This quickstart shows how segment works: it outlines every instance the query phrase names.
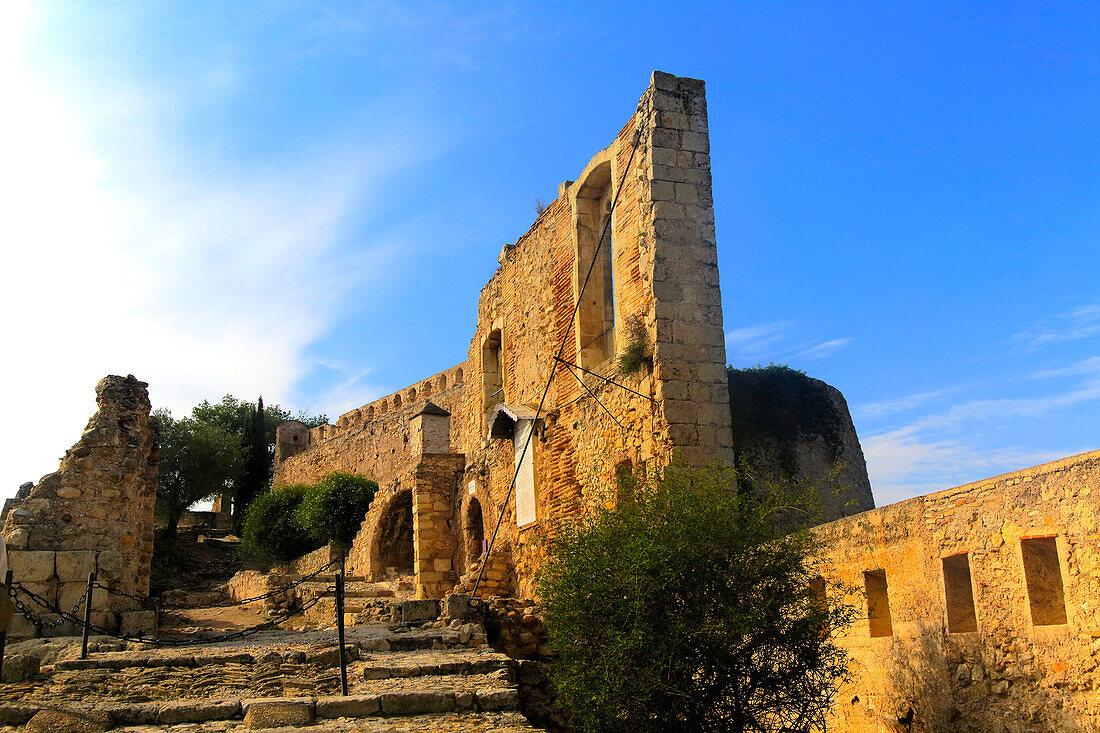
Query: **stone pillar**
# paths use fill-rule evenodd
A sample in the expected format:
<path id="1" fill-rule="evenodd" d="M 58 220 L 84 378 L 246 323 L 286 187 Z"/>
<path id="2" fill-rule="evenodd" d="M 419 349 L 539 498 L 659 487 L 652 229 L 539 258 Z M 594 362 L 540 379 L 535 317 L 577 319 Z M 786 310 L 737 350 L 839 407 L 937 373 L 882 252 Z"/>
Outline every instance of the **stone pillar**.
<path id="1" fill-rule="evenodd" d="M 415 471 L 413 497 L 414 545 L 414 568 L 417 599 L 440 598 L 456 585 L 457 577 L 452 565 L 457 539 L 449 522 L 453 509 L 457 474 L 464 468 L 465 458 L 462 454 L 444 454 L 424 457 Z"/>
<path id="2" fill-rule="evenodd" d="M 689 464 L 700 465 L 712 462 L 733 463 L 721 297 L 719 286 L 710 167 L 709 140 L 704 82 L 656 72 L 640 107 L 648 126 L 644 144 L 645 168 L 651 207 L 651 234 L 653 243 L 654 357 L 656 388 L 672 445 Z"/>

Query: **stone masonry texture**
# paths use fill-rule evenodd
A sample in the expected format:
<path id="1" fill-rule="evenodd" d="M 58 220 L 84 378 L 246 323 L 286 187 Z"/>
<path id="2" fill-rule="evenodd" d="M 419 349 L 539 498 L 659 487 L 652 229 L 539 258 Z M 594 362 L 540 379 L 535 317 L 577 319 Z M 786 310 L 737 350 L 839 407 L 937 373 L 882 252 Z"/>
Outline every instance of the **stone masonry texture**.
<path id="1" fill-rule="evenodd" d="M 147 384 L 132 377 L 111 376 L 102 379 L 96 387 L 97 409 L 77 443 L 62 458 L 59 470 L 42 478 L 24 497 L 14 502 L 2 526 L 14 578 L 66 610 L 70 609 L 86 588 L 88 573 L 95 570 L 99 581 L 134 597 L 148 596 L 153 546 L 153 520 L 158 468 L 158 434 L 150 415 Z M 93 598 L 94 610 L 116 612 L 136 608 L 136 601 L 97 590 Z M 20 620 L 13 629 L 12 636 L 34 635 L 37 630 Z M 72 633 L 66 623 L 52 633 Z"/>

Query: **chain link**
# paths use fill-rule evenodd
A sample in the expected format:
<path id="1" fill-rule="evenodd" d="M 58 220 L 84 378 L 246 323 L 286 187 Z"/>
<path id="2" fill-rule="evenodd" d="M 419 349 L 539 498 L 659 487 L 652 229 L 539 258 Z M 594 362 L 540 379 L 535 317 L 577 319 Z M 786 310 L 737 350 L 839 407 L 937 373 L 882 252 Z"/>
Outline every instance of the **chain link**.
<path id="1" fill-rule="evenodd" d="M 271 597 L 293 589 L 311 580 L 339 563 L 339 560 L 333 560 L 314 572 L 300 578 L 282 587 L 270 590 L 262 594 L 252 597 L 226 603 L 216 604 L 203 607 L 229 607 L 242 605 Z M 143 604 L 146 602 L 147 598 L 142 598 L 104 585 L 96 581 L 94 586 L 103 590 L 109 594 L 127 598 Z M 180 606 L 157 606 L 161 610 L 169 610 L 187 608 Z"/>
<path id="2" fill-rule="evenodd" d="M 16 594 L 16 590 L 20 590 L 29 595 L 34 595 L 21 584 L 15 582 L 9 592 L 14 606 L 26 619 L 42 628 L 56 628 L 67 621 L 61 616 L 66 615 L 74 618 L 77 611 L 88 597 L 87 587 L 72 608 L 67 614 L 57 608 L 58 618 L 48 620 L 30 611 L 26 605 Z"/>
<path id="3" fill-rule="evenodd" d="M 297 609 L 287 612 L 280 617 L 269 620 L 256 626 L 218 636 L 194 637 L 183 639 L 151 639 L 135 635 L 118 633 L 97 625 L 89 623 L 87 627 L 90 631 L 122 640 L 146 644 L 157 647 L 179 647 L 219 643 L 245 638 L 271 628 L 296 615 L 303 613 L 324 598 L 328 591 L 335 588 L 327 588 L 326 593 L 318 595 Z M 73 623 L 80 628 L 86 627 L 83 621 L 74 615 L 79 603 L 68 613 L 58 608 L 43 597 L 28 589 L 20 583 L 14 581 L 9 591 L 14 603 L 23 615 L 33 622 L 48 627 L 56 626 L 65 621 Z M 21 592 L 37 605 L 49 612 L 60 616 L 57 621 L 43 623 L 34 614 L 27 610 L 25 605 L 16 594 L 16 590 Z"/>

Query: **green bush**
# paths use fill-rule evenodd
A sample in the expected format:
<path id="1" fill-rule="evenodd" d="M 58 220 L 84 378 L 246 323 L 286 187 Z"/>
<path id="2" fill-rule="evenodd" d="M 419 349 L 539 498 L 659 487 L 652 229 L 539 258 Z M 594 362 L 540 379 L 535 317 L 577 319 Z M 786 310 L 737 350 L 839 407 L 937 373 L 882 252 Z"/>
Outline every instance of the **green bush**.
<path id="1" fill-rule="evenodd" d="M 249 505 L 242 533 L 242 543 L 247 554 L 253 558 L 276 562 L 290 561 L 319 547 L 325 543 L 317 540 L 306 531 L 298 521 L 298 511 L 312 487 L 301 485 L 293 485 L 258 495 Z"/>
<path id="2" fill-rule="evenodd" d="M 359 529 L 371 502 L 378 489 L 377 483 L 357 474 L 342 472 L 334 472 L 309 488 L 297 512 L 297 519 L 300 526 L 307 530 L 312 538 L 322 543 L 335 542 L 346 546 L 350 545 Z"/>
<path id="3" fill-rule="evenodd" d="M 846 671 L 847 659 L 832 637 L 853 620 L 855 610 L 821 594 L 812 562 L 813 538 L 806 530 L 785 534 L 776 529 L 776 518 L 802 497 L 772 494 L 765 498 L 737 490 L 737 477 L 731 469 L 696 471 L 669 467 L 659 480 L 621 475 L 623 502 L 597 502 L 581 519 L 556 529 L 545 541 L 548 558 L 539 575 L 539 591 L 551 649 L 560 656 L 550 672 L 576 730 L 585 732 L 708 731 L 808 731 L 818 728 Z"/>

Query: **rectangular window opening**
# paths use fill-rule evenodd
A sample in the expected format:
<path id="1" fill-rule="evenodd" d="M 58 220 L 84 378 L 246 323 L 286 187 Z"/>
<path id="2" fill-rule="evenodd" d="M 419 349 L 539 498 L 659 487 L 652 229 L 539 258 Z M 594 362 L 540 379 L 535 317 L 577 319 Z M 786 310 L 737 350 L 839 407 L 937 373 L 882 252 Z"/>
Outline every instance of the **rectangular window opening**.
<path id="1" fill-rule="evenodd" d="M 1061 570 L 1056 538 L 1052 537 L 1021 539 L 1021 550 L 1028 597 L 1033 625 L 1038 626 L 1067 624 L 1067 616 Z"/>
<path id="2" fill-rule="evenodd" d="M 942 558 L 942 565 L 944 581 L 948 633 L 960 633 L 977 631 L 977 622 L 968 553 L 962 553 Z"/>
<path id="3" fill-rule="evenodd" d="M 867 608 L 870 637 L 887 637 L 893 635 L 886 574 L 883 568 L 864 572 L 864 578 L 867 601 Z"/>

